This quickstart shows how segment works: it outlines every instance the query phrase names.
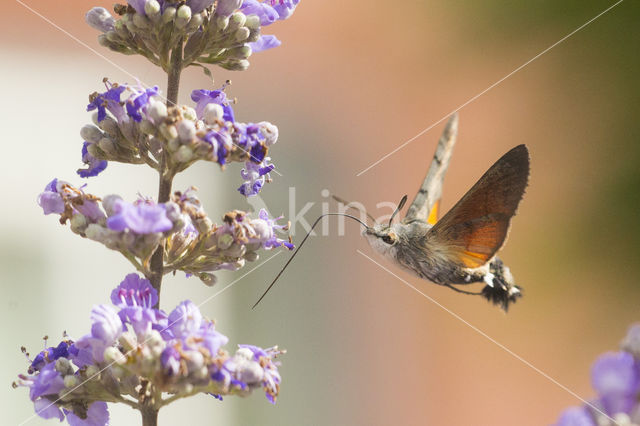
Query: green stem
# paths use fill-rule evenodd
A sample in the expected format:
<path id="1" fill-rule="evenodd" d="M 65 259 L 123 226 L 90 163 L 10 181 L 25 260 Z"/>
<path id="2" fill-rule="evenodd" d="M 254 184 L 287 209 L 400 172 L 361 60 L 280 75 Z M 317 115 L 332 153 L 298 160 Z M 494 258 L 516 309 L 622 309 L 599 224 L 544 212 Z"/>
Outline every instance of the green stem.
<path id="1" fill-rule="evenodd" d="M 180 39 L 172 51 L 169 68 L 167 72 L 168 76 L 167 91 L 167 106 L 169 107 L 177 104 L 181 73 L 183 65 L 182 59 L 183 39 Z M 170 170 L 169 163 L 166 152 L 163 151 L 159 169 L 159 188 L 157 202 L 162 203 L 168 202 L 170 198 L 174 171 Z M 152 256 L 150 262 L 151 275 L 149 279 L 152 285 L 156 290 L 158 294 L 158 302 L 156 307 L 159 307 L 164 265 L 164 254 L 165 248 L 163 243 L 156 250 Z M 143 411 L 143 421 L 145 416 Z"/>

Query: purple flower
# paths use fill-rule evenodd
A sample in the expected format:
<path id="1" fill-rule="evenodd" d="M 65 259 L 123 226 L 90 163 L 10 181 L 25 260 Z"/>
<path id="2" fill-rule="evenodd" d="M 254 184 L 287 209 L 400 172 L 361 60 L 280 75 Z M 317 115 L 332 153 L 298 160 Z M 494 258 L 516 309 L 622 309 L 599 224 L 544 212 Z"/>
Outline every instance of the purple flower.
<path id="1" fill-rule="evenodd" d="M 300 0 L 276 0 L 275 4 L 273 7 L 279 15 L 279 20 L 284 20 L 288 18 L 292 15 Z"/>
<path id="2" fill-rule="evenodd" d="M 89 153 L 87 148 L 91 144 L 85 140 L 82 147 L 82 162 L 89 167 L 85 169 L 78 169 L 77 173 L 80 177 L 85 178 L 97 176 L 100 173 L 105 170 L 108 164 L 107 160 L 101 160 L 94 157 Z"/>
<path id="3" fill-rule="evenodd" d="M 212 147 L 214 156 L 215 156 L 216 160 L 221 166 L 226 164 L 227 159 L 230 149 L 232 143 L 228 133 L 224 132 L 211 131 L 204 136 L 204 140 L 209 143 Z"/>
<path id="4" fill-rule="evenodd" d="M 158 303 L 157 291 L 153 288 L 148 280 L 140 278 L 137 274 L 133 273 L 126 276 L 119 286 L 112 291 L 111 296 L 112 303 L 120 308 L 118 314 L 122 322 L 131 324 L 131 325 L 138 336 L 143 336 L 148 332 L 159 319 L 157 312 L 153 307 Z"/>
<path id="5" fill-rule="evenodd" d="M 189 0 L 185 3 L 191 8 L 192 13 L 198 13 L 210 6 L 214 3 L 214 0 Z"/>
<path id="6" fill-rule="evenodd" d="M 202 315 L 197 306 L 188 300 L 181 303 L 170 313 L 168 318 L 170 331 L 175 338 L 185 338 L 195 333 L 199 330 L 203 320 Z"/>
<path id="7" fill-rule="evenodd" d="M 640 379 L 636 362 L 631 354 L 624 352 L 610 353 L 603 354 L 592 367 L 592 385 L 599 395 L 606 413 L 610 415 L 614 415 L 618 413 L 630 413 L 640 387 Z"/>
<path id="8" fill-rule="evenodd" d="M 53 213 L 62 214 L 63 218 L 69 213 L 79 213 L 85 216 L 92 221 L 96 222 L 105 217 L 104 212 L 101 210 L 96 197 L 84 193 L 81 189 L 75 188 L 66 182 L 54 178 L 45 188 L 44 192 L 39 195 L 38 199 L 38 203 L 43 209 L 44 214 L 49 214 Z"/>
<path id="9" fill-rule="evenodd" d="M 243 0 L 218 0 L 217 7 L 216 5 L 215 13 L 220 16 L 229 16 L 241 6 Z"/>
<path id="10" fill-rule="evenodd" d="M 111 112 L 119 122 L 125 121 L 126 115 L 120 100 L 120 96 L 126 88 L 126 85 L 110 85 L 106 83 L 108 91 L 100 94 L 96 93 L 90 96 L 90 102 L 87 107 L 87 111 L 98 110 L 98 122 L 103 121 L 106 117 L 107 111 Z"/>
<path id="11" fill-rule="evenodd" d="M 91 328 L 91 336 L 95 339 L 107 345 L 112 345 L 123 332 L 123 325 L 121 320 L 114 308 L 108 305 L 97 305 L 92 309 L 91 316 L 92 327 Z"/>
<path id="12" fill-rule="evenodd" d="M 281 229 L 288 229 L 288 225 L 278 225 L 277 222 L 281 217 L 273 219 L 270 218 L 268 213 L 265 209 L 261 209 L 259 213 L 259 219 L 255 219 L 251 220 L 251 225 L 255 233 L 255 237 L 250 238 L 250 242 L 260 242 L 266 250 L 277 247 L 284 246 L 290 250 L 294 249 L 294 245 L 288 241 L 277 238 L 275 231 Z"/>
<path id="13" fill-rule="evenodd" d="M 257 15 L 259 18 L 262 26 L 266 26 L 271 24 L 279 19 L 279 14 L 270 4 L 266 2 L 262 2 L 255 0 L 244 0 L 240 8 L 241 11 L 246 15 Z"/>
<path id="14" fill-rule="evenodd" d="M 102 401 L 97 401 L 88 406 L 86 419 L 82 419 L 72 412 L 67 412 L 67 420 L 70 426 L 105 426 L 109 424 L 109 414 L 107 404 Z"/>
<path id="15" fill-rule="evenodd" d="M 105 8 L 101 7 L 94 7 L 86 13 L 85 18 L 86 22 L 92 27 L 104 33 L 110 31 L 114 29 L 115 20 L 111 15 Z"/>
<path id="16" fill-rule="evenodd" d="M 46 365 L 33 379 L 30 383 L 30 398 L 34 403 L 35 412 L 41 417 L 46 419 L 57 418 L 61 421 L 64 419 L 64 415 L 60 409 L 46 396 L 54 396 L 56 399 L 58 394 L 64 387 L 64 382 L 60 373 L 55 370 L 55 363 L 52 362 Z"/>
<path id="17" fill-rule="evenodd" d="M 151 308 L 157 304 L 158 300 L 157 290 L 153 288 L 148 280 L 140 277 L 135 273 L 127 275 L 120 285 L 113 290 L 111 294 L 111 300 L 114 305 L 119 306 L 135 306 Z"/>
<path id="18" fill-rule="evenodd" d="M 597 426 L 597 424 L 589 411 L 586 407 L 570 407 L 563 412 L 561 416 L 556 425 L 557 426 Z"/>
<path id="19" fill-rule="evenodd" d="M 243 195 L 247 197 L 258 194 L 270 172 L 276 167 L 272 164 L 268 163 L 269 159 L 268 156 L 263 163 L 259 164 L 249 161 L 245 162 L 245 167 L 241 171 L 241 176 L 245 182 L 237 190 Z"/>
<path id="20" fill-rule="evenodd" d="M 56 360 L 59 358 L 69 358 L 69 346 L 72 344 L 66 340 L 59 343 L 58 347 L 50 347 L 44 350 L 37 355 L 33 360 L 29 368 L 29 373 L 32 374 L 37 371 L 41 369 L 47 364 Z"/>
<path id="21" fill-rule="evenodd" d="M 262 369 L 262 375 L 258 376 L 255 372 L 243 372 L 244 375 L 249 377 L 252 373 L 254 378 L 260 377 L 261 382 L 266 394 L 267 399 L 274 405 L 278 394 L 281 381 L 281 377 L 278 371 L 279 362 L 273 361 L 281 352 L 276 347 L 265 349 L 251 345 L 242 344 L 238 346 L 240 348 L 239 352 L 244 349 L 250 351 L 253 357 L 253 359 Z"/>
<path id="22" fill-rule="evenodd" d="M 126 104 L 126 109 L 128 114 L 134 121 L 139 122 L 143 119 L 141 112 L 146 110 L 147 107 L 152 96 L 157 96 L 159 93 L 158 85 L 150 88 L 144 89 L 139 90 L 141 91 L 136 91 L 127 99 Z"/>
<path id="23" fill-rule="evenodd" d="M 205 107 L 210 103 L 214 103 L 222 106 L 223 110 L 223 119 L 226 121 L 235 122 L 234 113 L 224 92 L 224 87 L 220 90 L 213 90 L 211 91 L 202 89 L 192 91 L 191 98 L 196 104 L 196 113 L 198 118 L 202 120 Z"/>
<path id="24" fill-rule="evenodd" d="M 64 212 L 65 208 L 65 203 L 58 189 L 58 184 L 64 184 L 65 182 L 60 181 L 56 178 L 46 185 L 44 191 L 38 197 L 38 203 L 43 210 L 44 214 L 46 215 L 54 213 L 60 214 Z"/>
<path id="25" fill-rule="evenodd" d="M 173 310 L 169 315 L 168 319 L 170 336 L 181 341 L 183 347 L 197 350 L 198 346 L 205 348 L 211 356 L 216 356 L 220 348 L 228 342 L 228 338 L 215 330 L 214 323 L 203 319 L 202 315 L 197 306 L 190 301 L 184 301 Z"/>
<path id="26" fill-rule="evenodd" d="M 143 201 L 133 204 L 127 203 L 122 200 L 116 200 L 113 206 L 114 214 L 107 219 L 107 225 L 109 229 L 116 231 L 123 231 L 127 229 L 137 234 L 147 234 L 168 231 L 173 228 L 173 223 L 167 217 L 165 208 L 163 204 L 158 204 L 148 201 Z"/>
<path id="27" fill-rule="evenodd" d="M 138 14 L 142 15 L 146 15 L 145 10 L 145 5 L 151 0 L 127 0 L 127 2 L 131 7 L 135 9 Z M 163 1 L 164 0 L 160 0 L 159 2 L 162 6 Z"/>
<path id="28" fill-rule="evenodd" d="M 163 367 L 166 374 L 171 377 L 177 375 L 180 371 L 180 361 L 181 357 L 180 353 L 177 349 L 172 346 L 168 346 L 161 354 L 161 363 Z"/>
<path id="29" fill-rule="evenodd" d="M 277 47 L 281 45 L 281 41 L 277 37 L 273 35 L 260 35 L 257 41 L 249 43 L 249 45 L 254 53 L 263 51 L 271 49 Z"/>

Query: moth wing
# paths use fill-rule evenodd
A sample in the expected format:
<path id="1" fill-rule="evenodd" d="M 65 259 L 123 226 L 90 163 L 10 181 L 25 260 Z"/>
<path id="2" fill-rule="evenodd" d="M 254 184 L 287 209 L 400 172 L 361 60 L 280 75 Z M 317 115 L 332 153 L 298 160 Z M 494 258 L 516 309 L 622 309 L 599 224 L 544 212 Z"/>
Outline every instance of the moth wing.
<path id="1" fill-rule="evenodd" d="M 496 162 L 457 203 L 454 207 L 431 228 L 426 237 L 429 245 L 435 248 L 449 260 L 466 267 L 473 268 L 481 266 L 494 256 L 506 239 L 511 219 L 515 213 L 527 185 L 529 173 L 529 154 L 525 145 L 519 145 L 509 151 Z"/>
<path id="2" fill-rule="evenodd" d="M 415 198 L 409 207 L 406 215 L 402 221 L 406 223 L 415 220 L 420 220 L 428 222 L 432 224 L 437 221 L 438 207 L 442 192 L 442 188 L 444 177 L 450 161 L 457 136 L 458 124 L 458 114 L 454 113 L 449 119 L 438 142 L 435 153 L 425 178 Z"/>

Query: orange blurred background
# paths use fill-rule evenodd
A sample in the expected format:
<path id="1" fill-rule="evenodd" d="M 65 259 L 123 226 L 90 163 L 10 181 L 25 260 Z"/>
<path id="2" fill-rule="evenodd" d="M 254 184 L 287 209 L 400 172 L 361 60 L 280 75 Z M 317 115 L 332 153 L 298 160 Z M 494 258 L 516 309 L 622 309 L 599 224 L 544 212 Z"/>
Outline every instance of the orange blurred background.
<path id="1" fill-rule="evenodd" d="M 460 110 L 459 138 L 446 181 L 443 203 L 445 211 L 508 149 L 523 142 L 530 148 L 532 168 L 530 184 L 501 255 L 524 290 L 524 298 L 506 315 L 479 299 L 464 296 L 417 279 L 392 266 L 386 267 L 546 374 L 547 378 L 356 252 L 372 253 L 355 224 L 347 223 L 347 236 L 314 237 L 259 308 L 249 308 L 285 261 L 286 255 L 274 259 L 201 308 L 234 343 L 276 344 L 288 349 L 282 365 L 283 387 L 276 408 L 257 394 L 247 400 L 229 397 L 222 403 L 203 396 L 180 402 L 160 411 L 160 424 L 174 424 L 187 418 L 195 424 L 282 425 L 536 425 L 553 423 L 564 408 L 581 402 L 563 387 L 590 400 L 589 367 L 599 353 L 615 349 L 629 324 L 640 319 L 638 275 L 640 192 L 638 125 L 640 47 L 638 3 L 627 0 Z M 389 212 L 375 210 L 376 203 L 415 194 L 422 180 L 443 126 L 438 125 L 362 175 L 357 174 L 613 4 L 605 1 L 475 2 L 302 1 L 292 19 L 264 29 L 282 39 L 282 47 L 252 56 L 249 71 L 237 73 L 213 68 L 216 84 L 233 79 L 227 94 L 237 97 L 236 116 L 240 121 L 270 121 L 279 126 L 280 140 L 270 153 L 281 174 L 261 194 L 274 214 L 288 214 L 288 187 L 296 187 L 296 206 L 316 202 L 305 218 L 309 223 L 320 214 L 323 188 L 366 205 L 375 216 Z M 56 340 L 63 330 L 78 338 L 88 330 L 91 305 L 106 302 L 111 289 L 130 271 L 117 254 L 79 238 L 42 214 L 34 198 L 53 177 L 80 183 L 74 172 L 80 165 L 80 127 L 91 120 L 85 109 L 88 94 L 101 88 L 101 78 L 132 82 L 131 73 L 147 84 L 165 85 L 165 77 L 141 57 L 125 57 L 101 48 L 82 17 L 94 2 L 7 2 L 2 19 L 3 89 L 4 164 L 0 176 L 6 196 L 0 251 L 3 294 L 3 365 L 0 378 L 7 385 L 28 366 L 17 349 L 22 345 L 37 353 L 44 333 Z M 177 178 L 176 189 L 197 184 L 205 207 L 213 219 L 233 208 L 250 208 L 235 190 L 240 178 L 237 164 L 222 173 L 214 165 L 201 163 Z M 153 171 L 112 163 L 104 174 L 88 183 L 93 194 L 119 193 L 132 200 L 138 192 L 153 196 L 156 186 Z M 177 275 L 164 280 L 162 307 L 167 311 L 185 298 L 200 302 L 247 271 L 223 274 L 213 290 Z M 0 398 L 8 404 L 2 415 L 14 425 L 34 414 L 25 389 L 9 390 Z M 212 87 L 200 70 L 185 71 L 180 101 L 187 102 L 191 89 Z M 112 407 L 112 424 L 137 424 L 140 418 L 128 408 Z M 46 424 L 35 417 L 27 424 Z"/>

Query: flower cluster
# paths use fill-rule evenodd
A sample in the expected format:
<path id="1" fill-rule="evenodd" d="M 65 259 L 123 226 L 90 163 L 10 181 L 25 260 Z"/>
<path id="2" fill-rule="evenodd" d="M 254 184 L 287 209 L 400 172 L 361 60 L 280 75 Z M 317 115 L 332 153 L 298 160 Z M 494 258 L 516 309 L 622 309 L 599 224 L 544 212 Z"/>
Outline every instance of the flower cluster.
<path id="1" fill-rule="evenodd" d="M 103 244 L 109 248 L 120 252 L 132 262 L 141 273 L 149 274 L 148 266 L 151 255 L 161 243 L 165 242 L 166 255 L 164 273 L 168 274 L 177 270 L 196 275 L 209 286 L 215 283 L 215 277 L 210 273 L 221 269 L 236 270 L 244 266 L 245 262 L 258 260 L 258 250 L 269 250 L 279 247 L 294 248 L 290 241 L 278 238 L 275 232 L 288 229 L 288 225 L 277 225 L 277 219 L 272 219 L 265 210 L 260 211 L 258 218 L 249 218 L 245 212 L 233 211 L 226 214 L 221 225 L 214 224 L 205 213 L 193 189 L 174 193 L 172 201 L 165 203 L 156 203 L 149 199 L 140 199 L 130 204 L 117 195 L 109 195 L 101 199 L 63 181 L 54 178 L 39 196 L 38 201 L 45 214 L 59 214 L 61 223 L 69 222 L 73 232 Z"/>
<path id="2" fill-rule="evenodd" d="M 262 2 L 257 0 L 196 0 L 180 1 L 160 0 L 129 0 L 127 6 L 119 5 L 113 10 L 121 17 L 117 20 L 103 7 L 95 7 L 86 14 L 87 23 L 102 33 L 98 42 L 114 51 L 126 54 L 140 54 L 168 72 L 173 53 L 167 46 L 183 45 L 181 62 L 187 65 L 196 64 L 215 64 L 230 70 L 246 70 L 249 65 L 248 59 L 253 53 L 279 46 L 280 42 L 274 35 L 261 35 L 261 28 L 291 16 L 300 0 L 271 0 Z"/>
<path id="3" fill-rule="evenodd" d="M 27 373 L 15 385 L 28 386 L 37 414 L 44 418 L 67 419 L 70 425 L 106 425 L 109 419 L 106 402 L 122 402 L 137 408 L 140 395 L 152 399 L 154 407 L 159 408 L 177 399 L 199 393 L 211 394 L 221 399 L 222 395 L 247 395 L 257 388 L 263 388 L 269 401 L 275 403 L 281 380 L 276 357 L 283 352 L 275 348 L 265 349 L 249 345 L 240 345 L 233 356 L 222 348 L 229 339 L 216 330 L 214 322 L 204 318 L 197 306 L 190 301 L 181 302 L 170 314 L 152 307 L 159 301 L 157 293 L 147 280 L 130 273 L 111 293 L 112 305 L 97 305 L 91 312 L 91 332 L 76 341 L 66 338 L 55 347 L 46 348 L 32 359 Z M 171 396 L 163 398 L 163 393 Z"/>
<path id="4" fill-rule="evenodd" d="M 278 233 L 289 229 L 262 209 L 255 218 L 240 210 L 229 211 L 218 226 L 206 214 L 193 187 L 183 192 L 172 192 L 173 178 L 199 160 L 214 162 L 223 167 L 233 162 L 243 163 L 238 191 L 246 197 L 258 195 L 274 169 L 268 150 L 278 140 L 278 128 L 269 122 L 244 123 L 236 121 L 232 103 L 225 92 L 228 82 L 218 90 L 194 90 L 191 95 L 194 106 L 177 104 L 181 73 L 188 66 L 201 66 L 209 76 L 208 63 L 232 70 L 246 70 L 251 52 L 266 50 L 281 44 L 273 35 L 261 35 L 262 27 L 290 17 L 300 0 L 130 0 L 114 6 L 115 18 L 103 7 L 95 7 L 86 14 L 87 23 L 101 32 L 98 42 L 117 52 L 142 55 L 168 73 L 167 99 L 162 98 L 158 87 L 112 83 L 105 78 L 105 91 L 91 93 L 87 110 L 93 113 L 93 123 L 81 129 L 83 168 L 76 172 L 83 178 L 95 177 L 106 169 L 110 161 L 147 165 L 158 171 L 159 191 L 157 200 L 141 197 L 131 203 L 114 194 L 100 198 L 57 178 L 49 182 L 37 200 L 46 215 L 55 214 L 77 234 L 120 252 L 146 279 L 133 272 L 111 294 L 112 305 L 93 306 L 90 332 L 76 341 L 65 336 L 57 346 L 46 347 L 31 360 L 27 373 L 20 375 L 17 385 L 27 387 L 37 414 L 44 418 L 66 419 L 72 426 L 99 426 L 109 423 L 108 402 L 122 403 L 141 411 L 144 425 L 157 425 L 158 409 L 178 399 L 203 392 L 221 400 L 223 395 L 247 395 L 257 388 L 263 388 L 270 403 L 275 403 L 281 380 L 276 357 L 283 352 L 274 347 L 268 349 L 242 344 L 232 355 L 222 348 L 228 341 L 190 300 L 184 301 L 168 314 L 160 308 L 159 298 L 163 275 L 182 271 L 212 286 L 217 279 L 212 273 L 221 269 L 238 270 L 248 261 L 256 261 L 259 251 L 282 247 L 293 250 L 292 240 L 279 238 Z"/>
<path id="5" fill-rule="evenodd" d="M 258 260 L 258 250 L 263 249 L 268 250 L 282 246 L 292 251 L 294 247 L 290 241 L 278 238 L 277 231 L 288 229 L 289 225 L 277 225 L 278 218 L 272 219 L 265 210 L 260 210 L 258 218 L 249 218 L 245 212 L 237 210 L 225 214 L 221 225 L 213 224 L 204 212 L 199 201 L 195 195 L 195 189 L 191 188 L 183 193 L 176 192 L 173 197 L 173 202 L 179 206 L 186 225 L 181 232 L 173 234 L 166 242 L 167 259 L 165 273 L 179 270 L 199 276 L 205 283 L 215 283 L 215 278 L 210 272 L 223 269 L 228 270 L 238 270 L 248 261 Z"/>
<path id="6" fill-rule="evenodd" d="M 602 355 L 598 358 L 592 367 L 591 374 L 592 385 L 598 396 L 587 405 L 569 408 L 563 412 L 556 426 L 602 426 L 625 425 L 630 426 L 640 424 L 640 324 L 635 324 L 631 326 L 621 344 L 621 350 L 617 352 L 609 352 Z"/>
<path id="7" fill-rule="evenodd" d="M 163 166 L 173 175 L 184 170 L 198 160 L 215 162 L 222 166 L 231 162 L 245 162 L 245 167 L 241 172 L 244 183 L 237 189 L 245 196 L 256 195 L 266 181 L 270 181 L 270 172 L 275 168 L 267 155 L 269 147 L 276 143 L 278 136 L 278 128 L 269 122 L 249 123 L 236 122 L 233 109 L 224 91 L 226 86 L 219 90 L 194 90 L 190 96 L 196 104 L 194 108 L 184 105 L 167 107 L 161 98 L 157 87 L 144 89 L 136 86 L 112 84 L 105 80 L 107 90 L 102 93 L 95 92 L 91 96 L 87 111 L 97 111 L 94 118 L 95 125 L 86 125 L 80 130 L 84 142 L 82 148 L 82 160 L 88 167 L 77 171 L 81 177 L 96 176 L 106 168 L 108 160 L 138 164 L 147 164 L 158 170 Z M 162 155 L 168 153 L 165 157 L 162 164 Z"/>

